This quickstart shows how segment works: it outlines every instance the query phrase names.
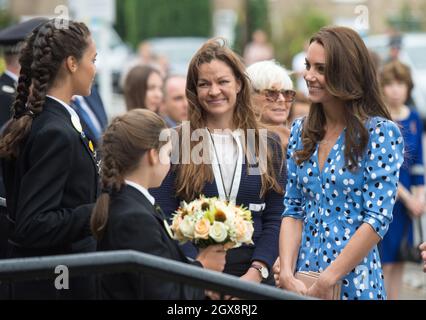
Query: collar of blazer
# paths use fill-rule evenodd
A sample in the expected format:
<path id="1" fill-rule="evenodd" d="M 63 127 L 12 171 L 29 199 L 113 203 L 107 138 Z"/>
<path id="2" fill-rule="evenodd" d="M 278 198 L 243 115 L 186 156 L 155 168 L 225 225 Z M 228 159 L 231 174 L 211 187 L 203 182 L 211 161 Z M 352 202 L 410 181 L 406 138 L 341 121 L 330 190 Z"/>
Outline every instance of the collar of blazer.
<path id="1" fill-rule="evenodd" d="M 140 191 L 133 187 L 129 185 L 124 185 L 123 187 L 123 191 L 133 198 L 136 201 L 141 205 L 147 208 L 161 224 L 171 239 L 174 239 L 173 234 L 171 230 L 167 220 L 161 208 L 157 205 L 152 205 L 151 203 Z"/>
<path id="2" fill-rule="evenodd" d="M 69 112 L 58 102 L 46 96 L 46 100 L 43 111 L 51 113 L 59 117 L 72 128 L 72 130 L 78 134 L 83 145 L 87 152 L 88 152 L 97 172 L 99 173 L 99 163 L 96 157 L 96 153 L 93 148 L 93 143 L 85 137 L 84 133 L 78 131 L 78 129 L 74 127 Z"/>

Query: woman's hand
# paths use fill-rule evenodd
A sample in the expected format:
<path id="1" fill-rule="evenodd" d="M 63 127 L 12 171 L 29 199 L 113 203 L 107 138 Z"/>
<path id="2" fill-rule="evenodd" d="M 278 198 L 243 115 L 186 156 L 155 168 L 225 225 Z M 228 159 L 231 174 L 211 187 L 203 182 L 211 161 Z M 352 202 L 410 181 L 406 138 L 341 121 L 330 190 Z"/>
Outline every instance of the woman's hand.
<path id="1" fill-rule="evenodd" d="M 326 280 L 322 274 L 321 274 L 317 281 L 307 290 L 307 296 L 315 297 L 320 299 L 327 300 L 333 300 L 333 290 L 334 284 Z"/>
<path id="2" fill-rule="evenodd" d="M 240 277 L 240 279 L 253 282 L 260 283 L 261 283 L 262 279 L 261 275 L 260 275 L 259 271 L 253 268 L 249 268 L 245 274 Z"/>
<path id="3" fill-rule="evenodd" d="M 412 215 L 413 217 L 417 218 L 422 216 L 425 211 L 425 207 L 426 205 L 424 200 L 419 198 L 413 197 L 415 196 L 410 196 L 408 201 L 405 202 L 405 205 L 407 209 Z"/>
<path id="4" fill-rule="evenodd" d="M 295 278 L 294 275 L 283 272 L 281 272 L 279 278 L 279 287 L 286 290 L 294 292 L 300 295 L 306 295 L 306 294 L 308 290 L 303 282 Z"/>
<path id="5" fill-rule="evenodd" d="M 273 266 L 272 270 L 274 277 L 276 287 L 280 287 L 280 280 L 279 282 L 280 276 L 280 261 L 279 256 Z"/>
<path id="6" fill-rule="evenodd" d="M 209 269 L 215 271 L 222 272 L 224 268 L 226 260 L 225 258 L 226 254 L 223 245 L 212 245 L 205 248 L 201 249 L 199 254 L 196 259 L 202 264 L 204 268 Z"/>

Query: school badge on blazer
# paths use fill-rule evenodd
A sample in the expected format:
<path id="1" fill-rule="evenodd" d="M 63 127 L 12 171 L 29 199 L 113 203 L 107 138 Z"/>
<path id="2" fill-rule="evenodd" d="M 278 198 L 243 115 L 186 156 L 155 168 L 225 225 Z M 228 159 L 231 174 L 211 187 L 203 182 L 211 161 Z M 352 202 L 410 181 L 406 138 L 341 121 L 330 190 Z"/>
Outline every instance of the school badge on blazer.
<path id="1" fill-rule="evenodd" d="M 75 116 L 71 116 L 71 122 L 73 126 L 77 131 L 77 132 L 81 134 L 83 131 L 82 132 L 82 127 L 79 119 Z"/>
<path id="2" fill-rule="evenodd" d="M 171 229 L 166 219 L 163 220 L 164 226 L 167 232 L 170 237 L 170 238 L 174 240 L 174 237 Z"/>

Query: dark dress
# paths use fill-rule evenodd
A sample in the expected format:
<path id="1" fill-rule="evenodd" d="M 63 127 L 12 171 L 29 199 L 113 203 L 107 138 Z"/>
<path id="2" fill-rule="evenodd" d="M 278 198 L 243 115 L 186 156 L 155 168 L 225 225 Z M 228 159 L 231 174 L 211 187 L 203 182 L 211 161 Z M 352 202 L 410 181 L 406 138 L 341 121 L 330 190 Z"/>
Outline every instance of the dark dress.
<path id="1" fill-rule="evenodd" d="M 35 117 L 29 134 L 17 160 L 2 160 L 7 202 L 7 212 L 11 222 L 11 228 L 9 236 L 9 258 L 57 255 L 94 251 L 97 245 L 90 233 L 90 214 L 98 193 L 98 168 L 94 155 L 88 146 L 87 141 L 72 125 L 70 114 L 59 102 L 47 97 L 42 113 Z M 26 299 L 79 298 L 88 298 L 90 294 L 87 284 L 74 282 L 71 274 L 70 283 L 70 290 L 56 290 L 53 281 L 27 283 L 18 283 L 14 286 L 13 297 Z"/>
<path id="2" fill-rule="evenodd" d="M 124 185 L 121 191 L 112 195 L 110 205 L 109 217 L 105 232 L 98 245 L 98 251 L 121 250 L 130 249 L 186 263 L 190 263 L 177 245 L 170 237 L 163 226 L 164 218 L 141 192 L 132 186 Z M 100 291 L 102 299 L 156 299 L 160 300 L 167 299 L 204 299 L 204 290 L 186 285 L 181 283 L 166 281 L 152 275 L 140 273 L 126 273 L 100 276 Z M 196 261 L 192 263 L 201 267 L 200 262 Z"/>

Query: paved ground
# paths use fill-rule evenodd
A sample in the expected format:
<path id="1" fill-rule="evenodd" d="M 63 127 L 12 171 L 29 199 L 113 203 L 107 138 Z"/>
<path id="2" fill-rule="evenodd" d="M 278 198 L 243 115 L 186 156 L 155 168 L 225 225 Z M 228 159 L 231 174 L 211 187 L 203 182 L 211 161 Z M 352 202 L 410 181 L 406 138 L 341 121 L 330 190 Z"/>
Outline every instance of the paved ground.
<path id="1" fill-rule="evenodd" d="M 404 300 L 426 300 L 426 273 L 421 272 L 423 271 L 422 265 L 412 264 L 411 263 L 406 265 L 404 275 L 403 282 L 403 286 L 400 298 Z"/>

